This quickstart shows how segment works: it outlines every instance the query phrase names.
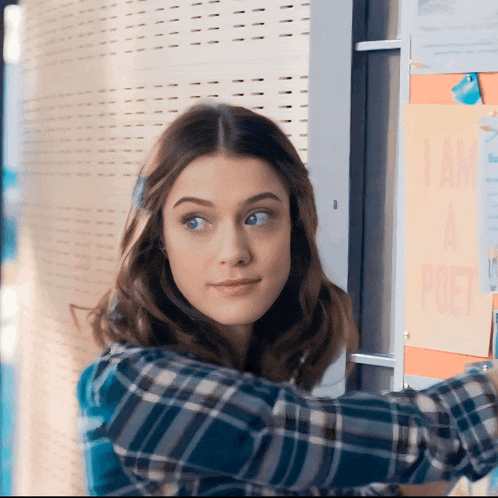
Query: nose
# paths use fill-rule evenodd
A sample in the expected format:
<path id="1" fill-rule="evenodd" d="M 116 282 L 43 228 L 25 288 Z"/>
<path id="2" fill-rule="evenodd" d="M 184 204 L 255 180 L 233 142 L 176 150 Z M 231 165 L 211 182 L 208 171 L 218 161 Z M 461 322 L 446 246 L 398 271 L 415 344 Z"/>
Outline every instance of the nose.
<path id="1" fill-rule="evenodd" d="M 251 254 L 247 237 L 243 230 L 231 223 L 228 223 L 220 232 L 218 242 L 219 248 L 218 259 L 220 263 L 230 266 L 235 266 L 239 264 L 246 265 L 248 264 L 251 258 Z"/>

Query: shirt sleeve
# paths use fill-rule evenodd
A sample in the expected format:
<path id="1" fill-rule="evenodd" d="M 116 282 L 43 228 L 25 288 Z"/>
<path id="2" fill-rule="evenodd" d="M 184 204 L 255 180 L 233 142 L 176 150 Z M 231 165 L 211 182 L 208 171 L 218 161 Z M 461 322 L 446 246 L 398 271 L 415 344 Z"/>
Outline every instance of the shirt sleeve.
<path id="1" fill-rule="evenodd" d="M 138 356 L 120 360 L 112 371 L 112 378 L 98 384 L 96 395 L 100 403 L 114 406 L 114 411 L 104 432 L 126 469 L 139 478 L 159 482 L 202 475 L 224 475 L 241 481 L 299 492 L 312 488 L 325 489 L 360 487 L 380 482 L 390 484 L 418 484 L 466 476 L 472 480 L 479 480 L 498 465 L 497 425 L 498 395 L 487 376 L 477 373 L 465 373 L 423 391 L 408 390 L 384 394 L 353 392 L 335 399 L 312 397 L 287 384 L 277 384 L 249 374 L 179 357 L 150 359 Z"/>

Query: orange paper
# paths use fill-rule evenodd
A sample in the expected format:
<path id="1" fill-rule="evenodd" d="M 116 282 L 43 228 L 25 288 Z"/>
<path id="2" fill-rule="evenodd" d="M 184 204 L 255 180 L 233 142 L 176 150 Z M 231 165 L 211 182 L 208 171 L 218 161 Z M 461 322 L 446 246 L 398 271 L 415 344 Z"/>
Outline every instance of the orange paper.
<path id="1" fill-rule="evenodd" d="M 448 104 L 463 105 L 457 104 L 452 100 L 452 88 L 461 81 L 465 74 L 463 73 L 458 73 L 454 74 L 434 74 L 410 75 L 410 103 L 415 104 Z M 478 73 L 478 81 L 483 103 L 485 105 L 494 105 L 498 104 L 498 73 Z"/>
<path id="2" fill-rule="evenodd" d="M 479 118 L 493 110 L 498 110 L 496 106 L 409 105 L 404 108 L 406 184 L 406 279 L 405 330 L 409 332 L 407 346 L 481 357 L 488 357 L 491 332 L 492 294 L 481 294 L 479 289 L 478 266 L 479 257 L 477 177 Z"/>
<path id="3" fill-rule="evenodd" d="M 486 359 L 493 359 L 491 354 L 487 358 L 465 355 L 412 347 L 405 347 L 404 370 L 405 375 L 414 375 L 427 377 L 444 380 L 454 376 L 465 371 L 465 364 L 486 361 Z"/>

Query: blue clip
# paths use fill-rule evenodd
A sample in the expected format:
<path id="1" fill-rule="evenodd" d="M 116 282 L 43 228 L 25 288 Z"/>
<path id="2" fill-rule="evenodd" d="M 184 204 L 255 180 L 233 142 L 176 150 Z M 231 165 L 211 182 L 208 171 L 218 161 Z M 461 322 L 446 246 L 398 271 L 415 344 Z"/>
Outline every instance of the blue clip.
<path id="1" fill-rule="evenodd" d="M 120 301 L 116 298 L 115 297 L 110 307 L 109 315 L 108 320 L 113 321 L 122 321 L 126 319 L 126 316 L 120 313 L 119 314 Z"/>
<path id="2" fill-rule="evenodd" d="M 146 183 L 146 177 L 142 175 L 139 175 L 136 186 L 135 187 L 133 195 L 133 201 L 136 206 L 141 210 L 143 210 L 144 198 L 144 194 Z"/>

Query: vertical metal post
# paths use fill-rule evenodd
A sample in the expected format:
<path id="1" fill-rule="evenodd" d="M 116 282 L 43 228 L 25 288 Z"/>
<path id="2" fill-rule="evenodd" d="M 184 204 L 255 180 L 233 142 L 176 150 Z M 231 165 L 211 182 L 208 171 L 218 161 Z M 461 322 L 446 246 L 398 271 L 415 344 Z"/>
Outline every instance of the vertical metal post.
<path id="1" fill-rule="evenodd" d="M 401 41 L 400 68 L 400 85 L 397 145 L 397 155 L 394 190 L 394 223 L 392 280 L 391 315 L 391 329 L 393 336 L 393 351 L 395 362 L 393 380 L 393 390 L 398 391 L 404 387 L 404 348 L 405 336 L 404 332 L 405 304 L 405 293 L 406 229 L 405 222 L 406 218 L 405 201 L 405 162 L 403 112 L 404 106 L 409 103 L 411 29 L 414 16 L 414 8 L 417 0 L 400 0 L 400 30 L 399 37 Z"/>
<path id="2" fill-rule="evenodd" d="M 349 229 L 349 194 L 351 94 L 352 26 L 353 0 L 330 1 L 316 0 L 310 3 L 309 95 L 308 108 L 308 166 L 310 179 L 314 189 L 319 221 L 318 236 L 319 252 L 325 272 L 330 279 L 343 290 L 347 292 L 348 272 Z M 324 376 L 324 383 L 337 386 L 340 381 L 343 394 L 345 387 L 345 351 L 331 366 Z"/>

